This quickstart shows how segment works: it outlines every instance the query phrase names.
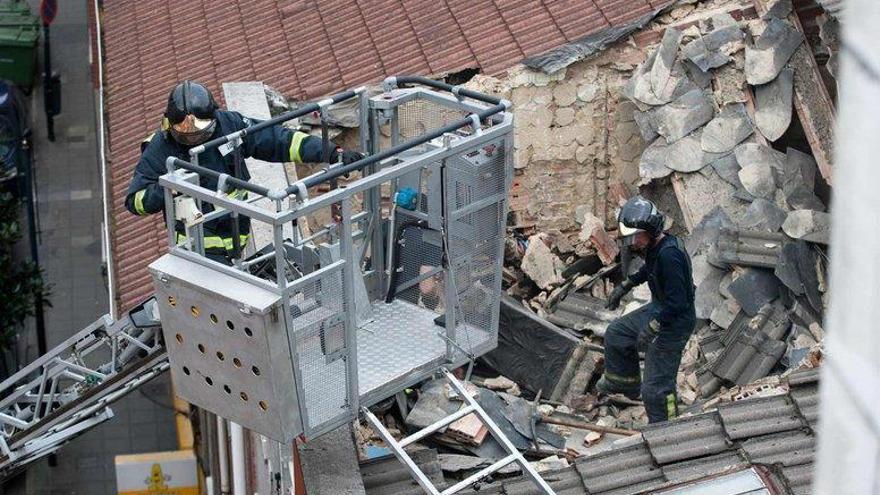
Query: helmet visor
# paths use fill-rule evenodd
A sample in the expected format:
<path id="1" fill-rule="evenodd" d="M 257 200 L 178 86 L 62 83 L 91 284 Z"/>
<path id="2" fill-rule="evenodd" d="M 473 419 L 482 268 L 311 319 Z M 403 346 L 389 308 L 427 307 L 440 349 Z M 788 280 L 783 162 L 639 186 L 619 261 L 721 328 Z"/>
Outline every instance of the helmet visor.
<path id="1" fill-rule="evenodd" d="M 643 231 L 643 229 L 633 228 L 626 226 L 623 222 L 619 222 L 619 231 L 622 237 L 630 237 L 639 232 Z"/>
<path id="2" fill-rule="evenodd" d="M 208 140 L 213 133 L 216 125 L 216 119 L 200 119 L 193 115 L 188 115 L 180 122 L 172 124 L 170 130 L 173 137 L 182 144 L 192 146 L 200 144 Z"/>

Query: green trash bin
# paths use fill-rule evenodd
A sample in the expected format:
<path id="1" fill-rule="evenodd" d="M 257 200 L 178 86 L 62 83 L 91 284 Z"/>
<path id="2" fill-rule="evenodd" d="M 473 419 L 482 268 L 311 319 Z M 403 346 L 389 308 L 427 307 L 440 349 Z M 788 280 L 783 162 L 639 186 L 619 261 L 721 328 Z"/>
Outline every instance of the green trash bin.
<path id="1" fill-rule="evenodd" d="M 25 88 L 31 87 L 34 81 L 37 44 L 40 36 L 40 27 L 38 18 L 30 14 L 29 11 L 15 10 L 9 6 L 14 4 L 0 4 L 0 79 L 4 79 Z"/>

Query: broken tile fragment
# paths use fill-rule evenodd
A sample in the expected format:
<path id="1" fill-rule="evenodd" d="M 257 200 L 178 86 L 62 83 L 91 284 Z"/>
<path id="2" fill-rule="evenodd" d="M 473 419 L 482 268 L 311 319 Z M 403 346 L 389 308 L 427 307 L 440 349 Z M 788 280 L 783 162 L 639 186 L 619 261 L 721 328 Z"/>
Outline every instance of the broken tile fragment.
<path id="1" fill-rule="evenodd" d="M 659 134 L 665 137 L 670 144 L 684 137 L 711 120 L 714 115 L 714 109 L 710 100 L 701 90 L 694 88 L 663 107 L 656 110 L 658 125 L 657 129 Z"/>
<path id="2" fill-rule="evenodd" d="M 712 312 L 719 304 L 724 301 L 718 290 L 720 282 L 726 272 L 718 268 L 710 267 L 708 272 L 703 280 L 697 287 L 695 293 L 695 310 L 697 319 L 707 319 L 711 317 Z"/>
<path id="3" fill-rule="evenodd" d="M 773 199 L 776 189 L 775 181 L 772 171 L 763 164 L 756 162 L 752 162 L 743 165 L 738 173 L 738 176 L 746 191 L 753 196 L 762 198 Z"/>
<path id="4" fill-rule="evenodd" d="M 738 189 L 742 188 L 742 184 L 739 179 L 738 174 L 740 167 L 736 160 L 735 153 L 730 153 L 710 163 L 721 178 Z"/>
<path id="5" fill-rule="evenodd" d="M 712 79 L 712 74 L 699 68 L 692 62 L 688 60 L 683 60 L 682 65 L 688 78 L 698 87 L 702 89 L 706 89 L 711 85 Z"/>
<path id="6" fill-rule="evenodd" d="M 825 211 L 825 205 L 813 191 L 815 181 L 816 163 L 811 156 L 788 147 L 784 164 L 783 182 L 782 188 L 785 200 L 789 207 L 796 210 L 801 209 L 820 211 Z"/>
<path id="7" fill-rule="evenodd" d="M 681 31 L 674 28 L 667 28 L 657 50 L 657 55 L 651 68 L 650 76 L 651 88 L 654 94 L 659 96 L 664 94 L 667 90 L 672 73 L 673 65 L 675 61 L 682 35 Z"/>
<path id="8" fill-rule="evenodd" d="M 726 288 L 748 316 L 755 316 L 762 307 L 776 299 L 779 295 L 779 287 L 780 283 L 771 270 L 759 268 L 748 268 Z"/>
<path id="9" fill-rule="evenodd" d="M 672 173 L 672 169 L 668 168 L 666 164 L 668 152 L 668 146 L 664 137 L 658 137 L 646 148 L 642 154 L 639 165 L 639 176 L 647 180 L 652 180 L 665 177 Z"/>
<path id="10" fill-rule="evenodd" d="M 649 143 L 659 136 L 656 129 L 657 125 L 653 110 L 643 111 L 637 109 L 633 111 L 633 117 L 639 129 L 641 135 L 644 142 Z"/>
<path id="11" fill-rule="evenodd" d="M 812 190 L 815 186 L 815 178 L 817 170 L 817 165 L 815 159 L 810 155 L 789 147 L 786 151 L 786 157 L 784 171 L 787 178 L 791 174 L 795 174 L 803 183 L 807 187 Z"/>
<path id="12" fill-rule="evenodd" d="M 701 36 L 692 40 L 682 47 L 682 55 L 702 71 L 708 71 L 726 64 L 731 60 L 730 56 L 720 51 L 710 51 L 707 46 L 704 38 Z"/>
<path id="13" fill-rule="evenodd" d="M 802 209 L 790 212 L 782 226 L 783 231 L 790 237 L 816 243 L 828 244 L 830 232 L 830 214 L 822 212 Z"/>
<path id="14" fill-rule="evenodd" d="M 769 147 L 753 143 L 745 143 L 736 147 L 735 152 L 736 158 L 741 168 L 738 174 L 740 180 L 745 190 L 754 197 L 759 197 L 771 200 L 775 197 L 776 183 L 775 179 L 776 171 L 782 168 L 782 163 L 776 152 Z"/>
<path id="15" fill-rule="evenodd" d="M 787 216 L 786 212 L 781 209 L 774 203 L 763 198 L 755 198 L 746 210 L 744 217 L 741 222 L 743 227 L 752 230 L 759 230 L 771 232 L 778 232 Z"/>
<path id="16" fill-rule="evenodd" d="M 702 130 L 698 130 L 692 134 L 676 141 L 668 146 L 667 155 L 666 166 L 675 171 L 688 173 L 698 171 L 719 157 L 719 154 L 704 152 L 701 146 L 701 140 Z"/>
<path id="17" fill-rule="evenodd" d="M 734 147 L 753 133 L 752 123 L 743 104 L 739 103 L 725 106 L 704 128 L 702 133 L 701 146 L 704 151 L 718 153 L 726 153 L 732 151 Z"/>
<path id="18" fill-rule="evenodd" d="M 710 245 L 714 244 L 720 234 L 721 229 L 726 228 L 735 228 L 733 223 L 722 207 L 716 206 L 700 220 L 700 222 L 695 226 L 690 235 L 685 238 L 685 244 L 687 252 L 692 256 L 706 251 Z"/>
<path id="19" fill-rule="evenodd" d="M 756 85 L 768 83 L 778 75 L 803 40 L 801 33 L 788 22 L 780 19 L 772 18 L 766 21 L 766 27 L 761 34 L 754 42 L 753 46 L 745 46 L 745 69 L 746 79 L 749 84 Z"/>
<path id="20" fill-rule="evenodd" d="M 766 12 L 762 17 L 766 19 L 774 18 L 779 19 L 785 19 L 792 11 L 792 0 L 775 0 L 770 2 Z"/>
<path id="21" fill-rule="evenodd" d="M 710 321 L 722 328 L 727 329 L 741 309 L 736 300 L 731 298 L 732 299 L 723 299 L 714 309 L 710 315 Z"/>
<path id="22" fill-rule="evenodd" d="M 781 177 L 785 172 L 786 155 L 773 149 L 774 148 L 753 142 L 746 142 L 739 145 L 735 148 L 736 159 L 740 166 L 750 163 L 761 163 L 772 170 L 775 177 Z"/>
<path id="23" fill-rule="evenodd" d="M 787 68 L 781 71 L 777 77 L 770 82 L 756 87 L 755 92 L 755 123 L 762 135 L 769 141 L 775 141 L 783 135 L 790 125 L 792 115 L 793 69 Z"/>

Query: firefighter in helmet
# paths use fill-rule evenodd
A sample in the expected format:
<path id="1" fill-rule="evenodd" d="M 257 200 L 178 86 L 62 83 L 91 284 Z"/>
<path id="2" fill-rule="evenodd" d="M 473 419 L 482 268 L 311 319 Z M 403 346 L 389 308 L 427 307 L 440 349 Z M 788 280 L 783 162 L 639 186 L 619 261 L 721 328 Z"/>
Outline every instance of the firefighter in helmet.
<path id="1" fill-rule="evenodd" d="M 163 189 L 157 179 L 166 172 L 165 160 L 170 156 L 189 161 L 189 149 L 210 140 L 239 130 L 259 122 L 235 112 L 220 109 L 209 89 L 198 82 L 184 81 L 173 88 L 169 95 L 160 130 L 149 137 L 142 145 L 140 159 L 135 168 L 125 200 L 125 207 L 135 215 L 144 216 L 163 211 L 165 206 Z M 250 175 L 243 159 L 251 157 L 270 162 L 283 162 L 306 163 L 323 161 L 323 144 L 320 138 L 277 125 L 245 135 L 239 148 L 223 146 L 205 151 L 199 155 L 199 165 L 244 180 L 250 180 Z M 229 263 L 233 250 L 234 221 L 229 214 L 204 223 L 204 245 L 206 255 L 218 261 Z M 342 150 L 331 143 L 329 162 L 349 164 L 362 158 L 361 153 Z M 250 220 L 242 215 L 237 223 L 240 246 L 245 246 L 249 240 Z M 218 184 L 215 178 L 200 176 L 200 186 L 215 191 Z M 228 193 L 238 199 L 246 199 L 247 191 L 234 190 Z M 177 222 L 178 243 L 185 239 L 182 222 Z M 213 210 L 213 205 L 204 202 L 201 211 L 207 213 Z"/>
<path id="2" fill-rule="evenodd" d="M 664 232 L 664 216 L 652 202 L 639 196 L 629 199 L 618 214 L 619 230 L 624 248 L 644 258 L 645 264 L 635 273 L 625 277 L 622 283 L 615 288 L 608 298 L 608 309 L 616 309 L 624 295 L 637 285 L 648 282 L 652 299 L 650 303 L 613 321 L 605 331 L 605 370 L 597 385 L 598 392 L 606 394 L 621 393 L 633 399 L 641 395 L 650 424 L 671 419 L 677 415 L 676 380 L 683 350 L 694 329 L 695 321 L 694 288 L 690 258 L 681 240 L 675 236 Z M 639 350 L 645 353 L 644 378 L 640 371 Z"/>

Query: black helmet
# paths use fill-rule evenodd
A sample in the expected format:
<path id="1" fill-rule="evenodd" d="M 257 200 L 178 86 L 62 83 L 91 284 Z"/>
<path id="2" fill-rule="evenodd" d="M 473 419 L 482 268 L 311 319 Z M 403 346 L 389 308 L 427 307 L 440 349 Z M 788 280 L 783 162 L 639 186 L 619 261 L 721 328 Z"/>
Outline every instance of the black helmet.
<path id="1" fill-rule="evenodd" d="M 629 199 L 621 209 L 618 218 L 620 233 L 624 238 L 630 237 L 640 231 L 647 231 L 652 237 L 656 237 L 662 233 L 665 220 L 664 216 L 658 209 L 655 204 L 641 196 L 636 196 Z"/>
<path id="2" fill-rule="evenodd" d="M 190 81 L 184 81 L 174 87 L 169 96 L 163 126 L 180 143 L 189 146 L 200 144 L 210 138 L 216 128 L 216 121 L 215 114 L 218 107 L 210 91 L 204 85 Z"/>

